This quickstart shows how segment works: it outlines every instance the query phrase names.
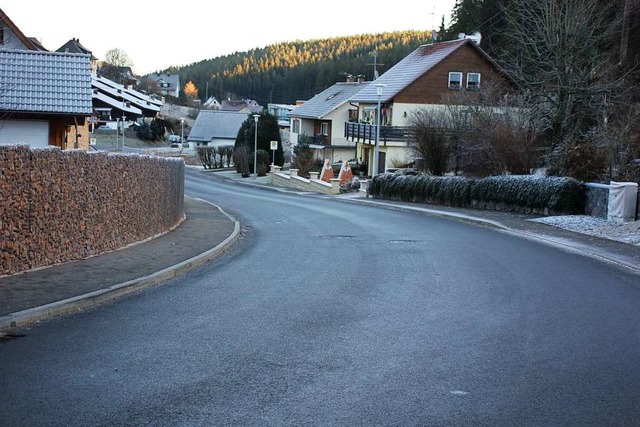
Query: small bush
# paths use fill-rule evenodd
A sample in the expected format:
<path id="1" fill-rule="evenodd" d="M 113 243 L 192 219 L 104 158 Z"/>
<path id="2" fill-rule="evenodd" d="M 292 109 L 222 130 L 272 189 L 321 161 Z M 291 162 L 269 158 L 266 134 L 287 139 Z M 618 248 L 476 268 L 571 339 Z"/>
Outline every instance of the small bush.
<path id="1" fill-rule="evenodd" d="M 243 146 L 239 146 L 241 147 L 236 148 L 233 154 L 233 160 L 237 173 L 241 173 L 244 177 L 249 175 L 249 169 L 248 154 L 246 148 Z"/>
<path id="2" fill-rule="evenodd" d="M 557 214 L 578 214 L 584 212 L 585 188 L 581 182 L 571 178 L 559 177 L 547 177 L 527 175 L 521 176 L 501 176 L 473 179 L 459 176 L 441 177 L 423 175 L 415 176 L 388 173 L 375 176 L 369 184 L 369 194 L 375 198 L 463 207 L 491 207 L 496 209 Z"/>
<path id="3" fill-rule="evenodd" d="M 212 169 L 217 166 L 216 157 L 216 151 L 215 147 L 204 146 L 200 146 L 196 148 L 197 154 L 205 169 Z"/>

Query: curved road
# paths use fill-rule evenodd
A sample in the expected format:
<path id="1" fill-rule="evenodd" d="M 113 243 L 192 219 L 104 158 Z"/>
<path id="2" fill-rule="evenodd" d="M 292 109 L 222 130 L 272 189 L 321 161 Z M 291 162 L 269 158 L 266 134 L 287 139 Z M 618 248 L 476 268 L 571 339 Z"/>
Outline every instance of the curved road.
<path id="1" fill-rule="evenodd" d="M 631 425 L 640 423 L 640 276 L 592 259 L 490 229 L 448 219 L 346 203 L 332 198 L 273 191 L 214 180 L 209 175 L 187 172 L 187 194 L 212 201 L 240 219 L 244 237 L 224 256 L 175 280 L 104 307 L 59 320 L 28 331 L 26 337 L 0 345 L 0 425 L 8 425 L 396 425 Z"/>

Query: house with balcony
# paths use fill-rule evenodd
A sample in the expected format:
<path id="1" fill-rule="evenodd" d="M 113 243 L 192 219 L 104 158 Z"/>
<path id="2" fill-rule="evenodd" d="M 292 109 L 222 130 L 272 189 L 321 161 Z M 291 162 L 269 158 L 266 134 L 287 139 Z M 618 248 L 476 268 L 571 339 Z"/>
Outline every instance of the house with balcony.
<path id="1" fill-rule="evenodd" d="M 359 81 L 355 82 L 350 81 L 337 83 L 297 107 L 290 113 L 291 121 L 291 131 L 290 135 L 292 147 L 296 145 L 303 134 L 311 138 L 311 146 L 317 150 L 317 159 L 328 159 L 332 162 L 344 161 L 356 158 L 356 141 L 345 138 L 345 128 L 349 122 L 358 120 L 358 107 L 349 101 L 355 94 L 369 86 L 370 82 Z"/>
<path id="2" fill-rule="evenodd" d="M 454 91 L 481 91 L 484 85 L 490 81 L 507 81 L 508 79 L 494 60 L 479 47 L 479 37 L 467 37 L 456 40 L 422 45 L 370 84 L 360 90 L 349 99 L 351 105 L 358 105 L 357 120 L 345 122 L 345 139 L 357 147 L 357 157 L 362 159 L 370 165 L 369 173 L 372 172 L 376 135 L 378 103 L 380 105 L 379 158 L 378 171 L 383 172 L 395 162 L 401 163 L 413 161 L 413 154 L 410 148 L 411 134 L 408 124 L 408 119 L 413 112 L 421 108 L 444 108 L 447 96 Z"/>

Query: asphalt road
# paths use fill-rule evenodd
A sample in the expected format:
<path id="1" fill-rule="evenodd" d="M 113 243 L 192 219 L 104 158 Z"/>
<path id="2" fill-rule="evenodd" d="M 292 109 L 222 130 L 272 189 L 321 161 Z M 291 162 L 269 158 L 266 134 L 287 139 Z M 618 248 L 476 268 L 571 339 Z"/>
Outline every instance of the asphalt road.
<path id="1" fill-rule="evenodd" d="M 244 237 L 223 257 L 168 283 L 96 310 L 85 312 L 26 331 L 25 336 L 0 345 L 0 425 L 510 425 L 640 425 L 640 291 L 638 275 L 605 263 L 487 228 L 428 215 L 356 205 L 321 197 L 279 192 L 220 182 L 189 171 L 186 184 L 188 194 L 213 201 L 242 220 Z"/>

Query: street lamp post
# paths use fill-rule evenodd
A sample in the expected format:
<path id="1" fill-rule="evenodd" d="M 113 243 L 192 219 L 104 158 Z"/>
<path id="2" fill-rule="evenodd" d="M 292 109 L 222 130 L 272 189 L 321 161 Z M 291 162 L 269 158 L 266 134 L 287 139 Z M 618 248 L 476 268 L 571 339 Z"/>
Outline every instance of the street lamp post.
<path id="1" fill-rule="evenodd" d="M 255 121 L 254 144 L 254 179 L 257 179 L 257 139 L 258 125 L 258 121 L 260 116 L 258 114 L 254 114 L 253 116 Z"/>
<path id="2" fill-rule="evenodd" d="M 180 146 L 179 144 L 180 150 L 179 150 L 181 153 L 184 146 L 184 120 L 186 119 L 182 118 L 180 119 L 181 125 L 181 135 Z"/>
<path id="3" fill-rule="evenodd" d="M 117 150 L 119 147 L 119 139 L 120 135 L 119 130 L 120 128 L 119 123 L 120 118 L 118 117 L 116 117 L 116 138 L 115 149 Z M 122 150 L 124 153 L 124 146 Z"/>
<path id="4" fill-rule="evenodd" d="M 126 117 L 124 113 L 123 112 L 121 124 L 122 124 L 122 150 L 124 153 L 125 149 L 125 121 Z"/>
<path id="5" fill-rule="evenodd" d="M 376 132 L 374 153 L 373 176 L 378 175 L 379 151 L 380 125 L 381 123 L 380 117 L 381 113 L 381 97 L 383 93 L 383 88 L 387 85 L 381 84 L 375 84 L 377 92 L 378 102 L 377 101 L 376 128 Z"/>

